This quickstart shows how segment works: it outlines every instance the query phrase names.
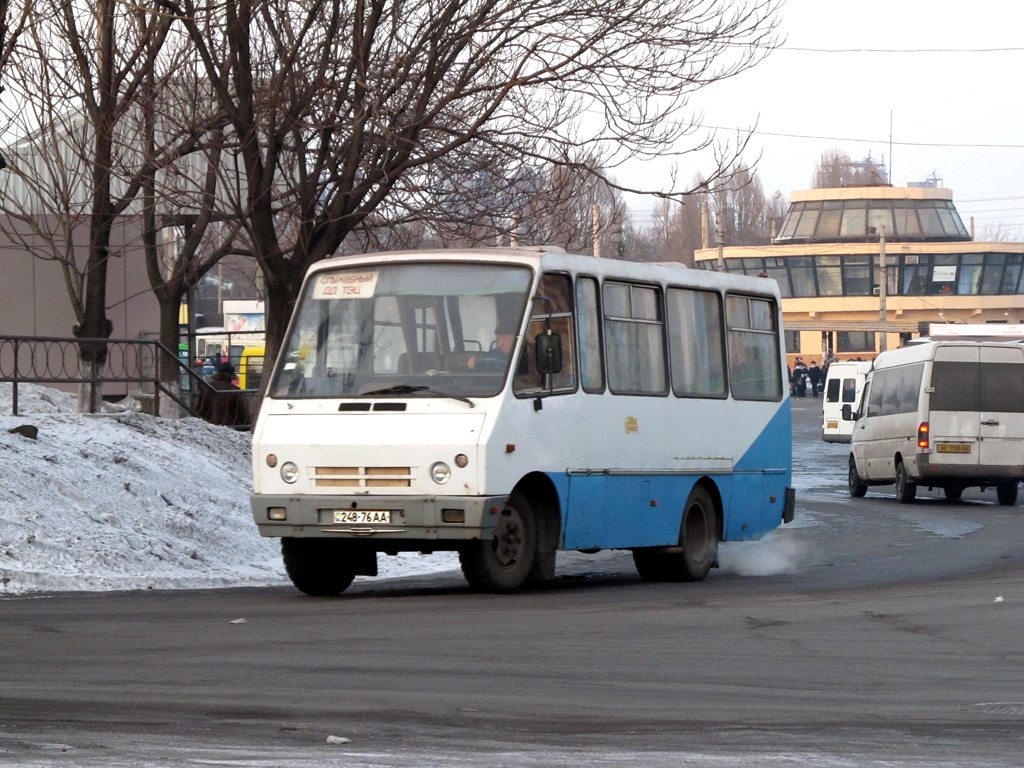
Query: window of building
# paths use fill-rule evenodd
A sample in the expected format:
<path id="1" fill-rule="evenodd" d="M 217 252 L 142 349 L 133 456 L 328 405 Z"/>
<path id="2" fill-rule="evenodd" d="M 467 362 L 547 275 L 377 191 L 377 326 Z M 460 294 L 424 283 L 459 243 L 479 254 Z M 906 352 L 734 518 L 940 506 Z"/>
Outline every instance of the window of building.
<path id="1" fill-rule="evenodd" d="M 940 237 L 946 235 L 935 207 L 919 207 L 918 212 L 920 219 L 923 237 Z"/>
<path id="2" fill-rule="evenodd" d="M 788 330 L 784 332 L 784 340 L 786 352 L 790 354 L 797 354 L 801 352 L 800 337 L 800 332 L 798 331 Z"/>
<path id="3" fill-rule="evenodd" d="M 866 210 L 864 201 L 848 201 L 844 207 L 842 223 L 840 233 L 840 237 L 864 237 L 866 232 Z"/>
<path id="4" fill-rule="evenodd" d="M 967 236 L 968 234 L 961 221 L 954 207 L 950 201 L 937 201 L 937 213 L 947 236 Z"/>
<path id="5" fill-rule="evenodd" d="M 875 333 L 871 332 L 851 331 L 841 331 L 837 333 L 837 352 L 873 352 L 875 349 Z"/>
<path id="6" fill-rule="evenodd" d="M 779 235 L 780 239 L 787 238 L 792 238 L 799 222 L 800 215 L 802 212 L 804 205 L 803 203 L 794 203 L 788 212 Z"/>
<path id="7" fill-rule="evenodd" d="M 840 226 L 842 218 L 842 201 L 824 201 L 823 208 L 814 232 L 814 237 L 822 239 L 838 237 L 840 232 Z"/>
<path id="8" fill-rule="evenodd" d="M 815 284 L 814 266 L 812 257 L 790 257 L 788 260 L 792 282 L 792 296 L 817 296 L 817 291 Z"/>
<path id="9" fill-rule="evenodd" d="M 815 260 L 819 295 L 826 296 L 842 296 L 842 279 L 840 261 L 839 256 L 817 256 Z"/>
<path id="10" fill-rule="evenodd" d="M 915 208 L 902 201 L 895 202 L 894 213 L 894 219 L 895 235 L 903 237 L 913 237 L 920 236 L 921 232 L 920 226 Z"/>
<path id="11" fill-rule="evenodd" d="M 998 294 L 1000 290 L 1005 268 L 1005 254 L 997 254 L 992 253 L 984 255 L 984 268 L 979 289 L 980 294 L 991 295 Z"/>
<path id="12" fill-rule="evenodd" d="M 801 238 L 809 238 L 814 234 L 821 208 L 821 203 L 806 203 L 805 208 L 795 232 L 794 237 Z"/>
<path id="13" fill-rule="evenodd" d="M 869 235 L 877 236 L 881 236 L 884 226 L 884 233 L 890 237 L 895 235 L 895 230 L 893 224 L 893 214 L 888 202 L 884 200 L 884 207 L 879 207 L 878 203 L 873 203 L 868 212 L 868 218 L 867 223 Z"/>
<path id="14" fill-rule="evenodd" d="M 851 256 L 845 257 L 843 267 L 844 295 L 872 295 L 873 289 L 870 260 L 868 255 L 862 256 Z"/>

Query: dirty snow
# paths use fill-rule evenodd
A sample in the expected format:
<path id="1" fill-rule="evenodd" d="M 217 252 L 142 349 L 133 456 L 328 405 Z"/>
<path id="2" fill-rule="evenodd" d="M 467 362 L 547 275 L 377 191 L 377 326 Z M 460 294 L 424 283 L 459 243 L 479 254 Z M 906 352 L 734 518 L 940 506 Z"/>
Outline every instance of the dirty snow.
<path id="1" fill-rule="evenodd" d="M 77 414 L 75 396 L 50 388 L 23 384 L 18 387 L 19 416 L 11 415 L 11 384 L 0 385 L 0 596 L 47 591 L 86 591 L 287 585 L 277 541 L 259 537 L 248 506 L 251 484 L 250 435 L 190 418 L 173 420 L 153 418 L 132 409 L 108 405 L 104 414 Z M 453 555 L 380 557 L 380 574 L 385 577 L 459 568 Z M 25 424 L 38 428 L 36 440 L 11 431 Z"/>

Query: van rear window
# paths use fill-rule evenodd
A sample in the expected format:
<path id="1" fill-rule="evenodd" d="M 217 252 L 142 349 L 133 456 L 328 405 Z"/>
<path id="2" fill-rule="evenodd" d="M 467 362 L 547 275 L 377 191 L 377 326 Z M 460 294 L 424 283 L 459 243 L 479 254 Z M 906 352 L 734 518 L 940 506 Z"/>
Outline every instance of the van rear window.
<path id="1" fill-rule="evenodd" d="M 1024 364 L 1004 363 L 984 363 L 946 362 L 936 361 L 933 368 L 932 383 L 934 390 L 931 399 L 931 409 L 941 411 L 986 411 L 1024 413 Z"/>

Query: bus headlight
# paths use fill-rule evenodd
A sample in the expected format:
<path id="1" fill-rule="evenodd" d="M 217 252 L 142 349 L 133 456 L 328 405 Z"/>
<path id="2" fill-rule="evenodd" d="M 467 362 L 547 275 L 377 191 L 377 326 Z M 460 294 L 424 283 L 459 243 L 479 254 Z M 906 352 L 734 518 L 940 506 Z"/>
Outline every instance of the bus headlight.
<path id="1" fill-rule="evenodd" d="M 286 462 L 281 466 L 280 473 L 282 479 L 287 483 L 291 484 L 296 482 L 299 477 L 299 470 L 296 464 L 292 462 Z"/>
<path id="2" fill-rule="evenodd" d="M 459 453 L 455 458 L 455 463 L 457 467 L 461 468 L 465 468 L 468 464 L 468 457 L 464 454 Z"/>
<path id="3" fill-rule="evenodd" d="M 448 482 L 451 476 L 451 471 L 449 466 L 443 462 L 435 462 L 430 469 L 430 475 L 434 482 L 438 484 L 444 484 Z"/>

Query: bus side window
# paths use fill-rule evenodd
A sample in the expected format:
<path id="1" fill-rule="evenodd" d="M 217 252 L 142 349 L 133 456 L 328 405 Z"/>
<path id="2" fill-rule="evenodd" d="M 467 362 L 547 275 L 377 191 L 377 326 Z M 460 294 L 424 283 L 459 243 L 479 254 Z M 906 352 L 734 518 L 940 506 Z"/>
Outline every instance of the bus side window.
<path id="1" fill-rule="evenodd" d="M 538 297 L 533 300 L 531 318 L 521 356 L 516 368 L 513 391 L 518 395 L 528 396 L 550 392 L 568 392 L 576 390 L 575 348 L 572 318 L 572 288 L 569 276 L 564 274 L 548 273 L 542 276 L 538 290 Z M 560 372 L 544 376 L 537 371 L 535 338 L 549 329 L 561 337 L 562 367 Z"/>
<path id="2" fill-rule="evenodd" d="M 601 348 L 600 319 L 599 313 L 597 279 L 590 277 L 578 277 L 576 287 L 577 326 L 579 337 L 579 346 L 581 377 L 581 384 L 586 393 L 600 393 L 604 391 L 604 375 Z"/>

